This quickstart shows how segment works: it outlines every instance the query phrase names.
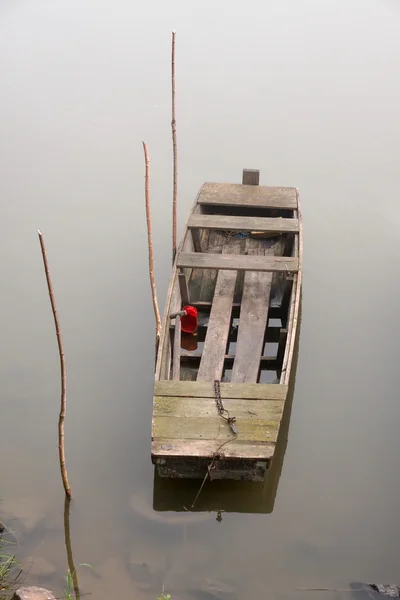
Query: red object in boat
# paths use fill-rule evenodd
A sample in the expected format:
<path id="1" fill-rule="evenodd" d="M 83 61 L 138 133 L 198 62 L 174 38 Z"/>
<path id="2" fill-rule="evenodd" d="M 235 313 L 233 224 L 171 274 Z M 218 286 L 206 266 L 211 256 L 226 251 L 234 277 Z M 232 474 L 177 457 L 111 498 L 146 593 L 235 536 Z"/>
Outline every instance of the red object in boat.
<path id="1" fill-rule="evenodd" d="M 186 315 L 181 317 L 181 327 L 182 331 L 188 333 L 192 333 L 192 334 L 196 332 L 198 327 L 198 313 L 196 308 L 192 306 L 184 306 L 182 310 L 186 311 Z"/>

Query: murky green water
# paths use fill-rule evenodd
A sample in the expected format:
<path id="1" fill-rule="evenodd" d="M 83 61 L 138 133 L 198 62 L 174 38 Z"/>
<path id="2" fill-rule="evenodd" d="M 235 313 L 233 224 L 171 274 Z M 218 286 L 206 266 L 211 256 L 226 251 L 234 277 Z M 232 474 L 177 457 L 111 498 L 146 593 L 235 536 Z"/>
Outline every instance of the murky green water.
<path id="1" fill-rule="evenodd" d="M 398 303 L 400 234 L 396 210 L 399 196 L 400 6 L 395 0 L 295 0 L 260 2 L 154 2 L 144 6 L 126 1 L 2 0 L 0 11 L 1 326 L 0 361 L 1 400 L 0 475 L 3 509 L 14 513 L 21 558 L 35 557 L 28 580 L 62 590 L 67 567 L 63 522 L 64 500 L 57 459 L 57 423 L 59 404 L 59 371 L 57 350 L 36 230 L 40 227 L 45 237 L 66 347 L 68 378 L 66 447 L 69 475 L 74 497 L 71 509 L 71 536 L 75 564 L 89 562 L 96 570 L 78 569 L 81 588 L 99 600 L 114 598 L 154 599 L 164 584 L 175 600 L 331 598 L 335 594 L 295 591 L 300 587 L 346 588 L 356 581 L 399 582 L 398 557 L 400 548 L 399 493 Z M 281 478 L 261 492 L 250 489 L 203 498 L 213 510 L 187 514 L 180 509 L 190 494 L 186 488 L 179 494 L 155 481 L 150 458 L 151 409 L 154 359 L 153 317 L 147 267 L 142 140 L 148 143 L 151 159 L 154 244 L 158 290 L 162 305 L 169 279 L 171 225 L 170 32 L 177 29 L 179 181 L 179 226 L 181 230 L 198 188 L 206 180 L 239 182 L 243 167 L 261 169 L 261 182 L 300 188 L 304 222 L 304 277 L 302 323 L 296 384 L 288 440 Z M 220 501 L 229 507 L 218 523 L 216 511 Z"/>

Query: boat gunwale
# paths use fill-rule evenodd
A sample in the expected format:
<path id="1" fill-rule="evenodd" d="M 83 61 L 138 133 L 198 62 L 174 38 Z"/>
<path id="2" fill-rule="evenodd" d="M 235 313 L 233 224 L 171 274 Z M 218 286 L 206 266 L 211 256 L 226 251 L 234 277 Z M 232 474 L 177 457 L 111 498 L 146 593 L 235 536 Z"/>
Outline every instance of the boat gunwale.
<path id="1" fill-rule="evenodd" d="M 186 241 L 188 232 L 190 231 L 188 226 L 190 217 L 198 204 L 198 200 L 203 186 L 201 186 L 197 194 L 191 209 L 187 218 L 187 220 L 182 233 L 181 240 L 177 249 L 175 256 L 171 275 L 167 292 L 162 321 L 160 338 L 157 351 L 155 374 L 155 382 L 160 380 L 165 341 L 166 336 L 169 335 L 169 324 L 171 308 L 170 308 L 172 297 L 177 280 L 178 269 L 177 264 L 177 260 L 180 253 L 181 252 Z"/>
<path id="2" fill-rule="evenodd" d="M 299 226 L 299 230 L 295 237 L 298 241 L 297 253 L 298 263 L 298 270 L 294 277 L 290 312 L 288 322 L 286 328 L 290 337 L 286 342 L 285 353 L 282 366 L 282 374 L 279 383 L 289 385 L 296 337 L 298 326 L 298 321 L 302 284 L 303 250 L 303 238 L 302 217 L 299 193 L 298 187 L 296 188 L 297 208 L 294 212 L 294 217 L 298 219 Z"/>

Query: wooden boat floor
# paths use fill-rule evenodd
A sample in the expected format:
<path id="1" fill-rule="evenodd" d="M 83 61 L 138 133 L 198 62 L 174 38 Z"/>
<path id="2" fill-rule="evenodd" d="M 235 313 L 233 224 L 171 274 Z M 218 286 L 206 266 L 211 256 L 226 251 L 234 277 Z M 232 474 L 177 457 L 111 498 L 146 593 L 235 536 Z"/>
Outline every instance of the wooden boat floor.
<path id="1" fill-rule="evenodd" d="M 247 271 L 246 273 L 224 270 L 216 271 L 194 268 L 190 282 L 191 297 L 197 293 L 197 300 L 212 302 L 208 328 L 197 378 L 199 380 L 207 380 L 221 379 L 223 373 L 224 359 L 231 322 L 232 305 L 235 301 L 241 303 L 238 336 L 232 374 L 232 381 L 241 382 L 256 382 L 259 375 L 259 367 L 263 349 L 267 324 L 272 280 L 278 281 L 279 275 L 266 272 Z M 204 230 L 201 241 L 203 253 L 242 254 L 257 256 L 273 256 L 282 254 L 282 243 L 279 238 L 272 241 L 248 237 L 243 239 L 218 232 Z"/>

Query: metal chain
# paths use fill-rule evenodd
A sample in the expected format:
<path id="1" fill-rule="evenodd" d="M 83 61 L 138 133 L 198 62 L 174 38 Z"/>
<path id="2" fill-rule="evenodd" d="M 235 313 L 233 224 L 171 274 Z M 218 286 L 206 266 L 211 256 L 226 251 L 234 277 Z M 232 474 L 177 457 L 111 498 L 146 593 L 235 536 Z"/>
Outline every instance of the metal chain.
<path id="1" fill-rule="evenodd" d="M 214 385 L 215 399 L 218 412 L 221 417 L 226 420 L 232 431 L 234 435 L 238 435 L 238 431 L 235 424 L 237 418 L 229 416 L 229 411 L 224 408 L 222 401 L 220 387 L 220 380 L 214 380 Z M 226 412 L 227 416 L 224 416 Z"/>
<path id="2" fill-rule="evenodd" d="M 235 424 L 237 418 L 229 416 L 229 412 L 224 407 L 222 401 L 220 387 L 220 380 L 214 380 L 214 385 L 215 399 L 218 413 L 229 425 L 235 438 L 238 436 L 238 431 Z M 207 471 L 191 506 L 193 508 L 205 484 L 208 477 L 212 478 L 211 474 L 214 467 L 214 464 L 220 457 L 219 451 L 227 444 L 233 440 L 230 438 L 219 445 L 214 453 L 211 461 L 207 468 Z M 220 514 L 220 510 L 217 517 L 218 521 L 223 519 L 219 519 Z M 224 416 L 226 412 L 228 416 Z"/>

